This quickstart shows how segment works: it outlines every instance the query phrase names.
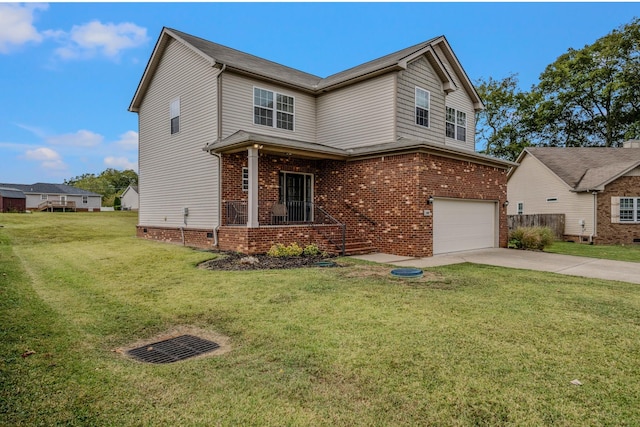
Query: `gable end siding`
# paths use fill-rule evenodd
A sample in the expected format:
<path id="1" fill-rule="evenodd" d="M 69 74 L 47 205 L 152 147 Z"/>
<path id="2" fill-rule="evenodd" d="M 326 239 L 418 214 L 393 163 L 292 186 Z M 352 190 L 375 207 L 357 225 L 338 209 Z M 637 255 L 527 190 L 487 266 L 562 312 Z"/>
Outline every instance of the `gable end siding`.
<path id="1" fill-rule="evenodd" d="M 139 177 L 140 199 L 139 224 L 144 226 L 210 228 L 216 226 L 218 208 L 217 159 L 201 150 L 205 144 L 216 140 L 217 134 L 217 88 L 216 78 L 218 71 L 192 51 L 173 39 L 166 48 L 140 107 L 139 118 Z M 171 100 L 180 97 L 180 132 L 171 135 L 169 107 Z M 189 216 L 185 219 L 182 212 L 185 207 L 189 208 Z"/>
<path id="2" fill-rule="evenodd" d="M 443 144 L 445 131 L 445 94 L 440 80 L 426 58 L 422 56 L 408 64 L 407 69 L 399 73 L 397 89 L 397 121 L 398 137 L 413 139 L 425 140 L 431 143 Z M 415 90 L 416 86 L 428 91 L 430 95 L 429 128 L 416 124 L 415 109 Z"/>
<path id="3" fill-rule="evenodd" d="M 509 204 L 507 211 L 507 215 L 517 215 L 517 202 L 524 202 L 524 214 L 565 214 L 565 234 L 577 236 L 582 235 L 589 236 L 593 231 L 593 196 L 589 193 L 578 193 L 572 192 L 569 186 L 546 167 L 537 159 L 527 154 L 509 179 L 507 188 Z M 549 197 L 558 197 L 557 202 L 546 202 Z M 579 220 L 585 220 L 585 226 L 584 231 L 579 224 Z"/>

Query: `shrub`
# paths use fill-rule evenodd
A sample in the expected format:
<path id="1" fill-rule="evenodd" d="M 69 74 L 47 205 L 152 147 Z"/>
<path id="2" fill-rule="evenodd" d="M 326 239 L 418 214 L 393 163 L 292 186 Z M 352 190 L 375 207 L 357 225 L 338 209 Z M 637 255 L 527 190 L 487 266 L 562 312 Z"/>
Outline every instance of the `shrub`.
<path id="1" fill-rule="evenodd" d="M 313 243 L 308 245 L 304 248 L 303 253 L 306 256 L 316 256 L 320 254 L 321 252 L 317 244 Z"/>
<path id="2" fill-rule="evenodd" d="M 541 227 L 538 226 L 534 227 L 518 227 L 510 233 L 509 240 L 509 248 L 532 250 L 541 250 L 553 243 L 554 239 L 553 231 L 548 227 Z"/>
<path id="3" fill-rule="evenodd" d="M 288 246 L 286 246 L 280 243 L 271 246 L 271 247 L 267 253 L 268 256 L 277 257 L 299 256 L 303 254 L 303 249 L 298 244 L 294 242 Z"/>

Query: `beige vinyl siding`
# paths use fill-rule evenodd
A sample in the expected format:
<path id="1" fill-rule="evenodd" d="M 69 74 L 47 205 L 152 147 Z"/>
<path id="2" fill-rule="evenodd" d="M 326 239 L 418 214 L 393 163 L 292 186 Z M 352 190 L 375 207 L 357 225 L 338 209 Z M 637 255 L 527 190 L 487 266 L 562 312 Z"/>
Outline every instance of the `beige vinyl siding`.
<path id="1" fill-rule="evenodd" d="M 446 106 L 466 113 L 466 141 L 459 141 L 459 140 L 447 137 L 445 131 L 445 144 L 451 146 L 472 151 L 475 151 L 475 114 L 471 100 L 466 92 L 461 88 L 458 89 L 446 95 Z"/>
<path id="2" fill-rule="evenodd" d="M 218 159 L 202 150 L 205 144 L 213 142 L 217 138 L 216 83 L 217 69 L 213 68 L 197 54 L 178 42 L 171 40 L 166 50 L 140 107 L 139 118 L 139 186 L 140 196 L 139 225 L 150 226 L 200 228 L 213 228 L 218 224 Z M 170 131 L 170 101 L 180 98 L 180 131 L 172 135 Z M 184 222 L 183 210 L 189 207 L 189 215 Z"/>
<path id="3" fill-rule="evenodd" d="M 394 141 L 394 110 L 395 76 L 392 72 L 385 75 L 324 94 L 317 98 L 317 142 L 323 144 L 343 149 L 353 148 L 390 142 Z"/>
<path id="4" fill-rule="evenodd" d="M 402 137 L 412 139 L 425 140 L 431 143 L 443 144 L 445 137 L 445 98 L 442 83 L 425 57 L 422 56 L 408 64 L 407 69 L 399 73 L 397 89 L 397 121 L 398 137 Z M 415 90 L 416 86 L 430 92 L 429 128 L 416 124 L 415 109 Z"/>
<path id="5" fill-rule="evenodd" d="M 507 208 L 507 215 L 517 215 L 517 202 L 524 202 L 524 214 L 544 214 L 565 213 L 565 235 L 590 235 L 593 231 L 593 196 L 589 193 L 577 193 L 570 191 L 570 187 L 559 178 L 537 159 L 527 154 L 509 179 L 507 187 L 508 199 L 510 203 Z M 579 224 L 579 220 L 585 220 L 585 230 Z M 547 202 L 547 198 L 557 198 L 557 202 Z"/>
<path id="6" fill-rule="evenodd" d="M 467 92 L 462 85 L 460 76 L 454 72 L 452 68 L 440 46 L 435 46 L 434 50 L 443 64 L 456 85 L 457 89 L 446 95 L 446 106 L 466 113 L 467 124 L 466 129 L 466 141 L 462 142 L 445 136 L 445 144 L 464 149 L 475 151 L 475 113 L 473 103 Z"/>
<path id="7" fill-rule="evenodd" d="M 222 137 L 225 138 L 240 130 L 310 142 L 315 142 L 315 98 L 307 94 L 254 79 L 239 75 L 225 72 L 222 77 Z M 294 131 L 254 124 L 254 86 L 263 89 L 294 97 Z"/>

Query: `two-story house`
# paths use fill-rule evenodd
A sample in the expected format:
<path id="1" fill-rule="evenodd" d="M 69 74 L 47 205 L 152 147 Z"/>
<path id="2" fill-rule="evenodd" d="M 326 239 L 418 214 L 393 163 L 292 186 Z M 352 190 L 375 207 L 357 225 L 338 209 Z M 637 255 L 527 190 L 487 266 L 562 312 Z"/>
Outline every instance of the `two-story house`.
<path id="1" fill-rule="evenodd" d="M 160 35 L 129 108 L 139 116 L 139 237 L 177 242 L 192 246 L 255 253 L 266 252 L 273 243 L 316 243 L 327 250 L 351 253 L 365 250 L 419 257 L 460 250 L 507 246 L 506 197 L 506 173 L 513 163 L 475 153 L 475 115 L 484 105 L 443 35 L 325 78 L 309 74 L 165 27 Z"/>

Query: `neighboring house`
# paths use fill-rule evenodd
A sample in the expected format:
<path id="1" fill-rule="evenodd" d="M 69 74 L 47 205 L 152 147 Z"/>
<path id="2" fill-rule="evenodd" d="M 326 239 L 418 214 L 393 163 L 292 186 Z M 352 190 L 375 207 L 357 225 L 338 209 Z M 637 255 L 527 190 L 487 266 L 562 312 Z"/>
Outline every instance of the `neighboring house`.
<path id="1" fill-rule="evenodd" d="M 95 212 L 100 211 L 102 195 L 63 184 L 36 183 L 34 184 L 0 184 L 0 186 L 14 188 L 23 192 L 26 197 L 26 210 L 51 210 L 49 211 L 58 210 L 84 211 Z"/>
<path id="2" fill-rule="evenodd" d="M 520 155 L 517 161 L 520 165 L 509 173 L 508 188 L 508 215 L 565 213 L 565 240 L 586 241 L 604 244 L 625 244 L 640 243 L 640 141 L 626 141 L 623 148 L 585 147 L 578 148 L 534 147 L 526 148 Z"/>
<path id="3" fill-rule="evenodd" d="M 129 185 L 124 191 L 120 197 L 121 201 L 121 206 L 122 210 L 132 210 L 137 211 L 139 208 L 139 200 L 138 185 Z"/>
<path id="4" fill-rule="evenodd" d="M 506 174 L 514 163 L 475 153 L 475 115 L 484 105 L 443 35 L 326 78 L 316 76 L 164 27 L 128 110 L 139 114 L 139 173 L 140 201 L 138 236 L 189 245 L 250 253 L 265 253 L 274 242 L 307 244 L 313 242 L 330 251 L 377 251 L 406 256 L 430 256 L 437 253 L 507 245 L 506 198 Z"/>
<path id="5" fill-rule="evenodd" d="M 24 193 L 18 189 L 14 188 L 0 187 L 0 213 L 15 212 L 26 212 L 26 197 Z"/>

